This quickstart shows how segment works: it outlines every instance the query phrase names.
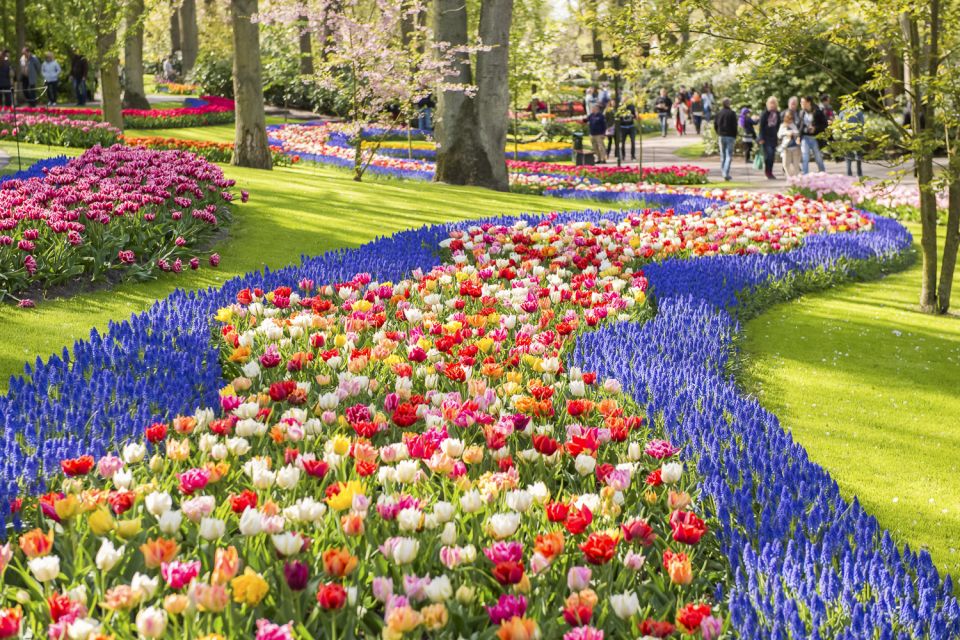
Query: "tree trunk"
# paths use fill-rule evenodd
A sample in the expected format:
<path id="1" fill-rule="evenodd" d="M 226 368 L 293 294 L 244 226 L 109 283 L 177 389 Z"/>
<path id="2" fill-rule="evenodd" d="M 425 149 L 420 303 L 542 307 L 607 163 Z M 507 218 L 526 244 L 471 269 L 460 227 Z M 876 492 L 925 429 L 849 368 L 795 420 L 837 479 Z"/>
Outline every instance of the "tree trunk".
<path id="1" fill-rule="evenodd" d="M 103 120 L 122 130 L 123 126 L 123 119 L 121 105 L 121 88 L 119 74 L 119 62 L 116 48 L 117 36 L 116 31 L 97 33 L 97 41 L 96 39 L 98 64 L 100 72 L 100 84 Z"/>
<path id="2" fill-rule="evenodd" d="M 452 184 L 494 184 L 494 175 L 480 139 L 480 126 L 475 99 L 469 97 L 462 91 L 441 91 L 438 102 L 438 115 L 435 131 L 437 143 L 436 180 Z M 466 45 L 468 41 L 467 12 L 465 3 L 460 0 L 435 0 L 435 37 L 437 41 L 448 42 L 454 47 Z M 456 71 L 445 79 L 449 84 L 472 85 L 472 71 L 468 54 L 460 54 L 457 61 Z"/>
<path id="3" fill-rule="evenodd" d="M 126 15 L 126 27 L 124 45 L 125 82 L 124 86 L 123 107 L 133 109 L 149 109 L 150 105 L 145 96 L 144 82 L 143 47 L 143 28 L 144 0 L 128 0 Z"/>
<path id="4" fill-rule="evenodd" d="M 937 218 L 936 199 L 931 187 L 934 176 L 932 152 L 926 142 L 929 128 L 932 124 L 932 109 L 928 108 L 922 80 L 924 53 L 920 40 L 918 23 L 915 16 L 905 13 L 900 16 L 901 31 L 907 44 L 904 68 L 911 100 L 911 131 L 913 139 L 922 142 L 914 153 L 914 161 L 920 196 L 922 268 L 920 302 L 920 310 L 926 312 L 936 312 L 937 272 L 938 268 L 936 226 Z"/>
<path id="5" fill-rule="evenodd" d="M 299 32 L 300 70 L 301 75 L 313 76 L 314 70 L 312 46 L 311 34 L 309 28 L 307 16 L 301 15 L 298 25 Z"/>
<path id="6" fill-rule="evenodd" d="M 185 80 L 195 66 L 198 50 L 198 32 L 195 0 L 182 0 L 179 12 L 182 59 L 182 74 Z"/>
<path id="7" fill-rule="evenodd" d="M 258 11 L 258 0 L 231 0 L 234 54 L 233 78 L 236 107 L 235 147 L 232 161 L 234 165 L 265 169 L 272 169 L 272 158 L 266 134 L 259 37 L 259 25 L 249 18 Z"/>
<path id="8" fill-rule="evenodd" d="M 26 45 L 26 23 L 25 10 L 26 0 L 16 0 L 15 9 L 16 46 L 16 50 L 11 58 L 11 63 L 15 60 Z"/>
<path id="9" fill-rule="evenodd" d="M 181 50 L 182 45 L 181 40 L 180 23 L 179 10 L 175 7 L 173 7 L 170 19 L 170 30 L 171 54 Z"/>
<path id="10" fill-rule="evenodd" d="M 960 156 L 955 146 L 951 145 L 948 151 L 949 163 L 948 215 L 937 299 L 938 312 L 944 314 L 949 312 L 953 281 L 956 267 L 958 250 L 960 248 Z"/>
<path id="11" fill-rule="evenodd" d="M 503 191 L 509 190 L 508 177 L 504 153 L 508 126 L 509 96 L 508 72 L 509 68 L 509 36 L 512 19 L 513 0 L 482 0 L 479 27 L 479 40 L 492 49 L 477 53 L 477 80 L 478 90 L 476 99 L 480 128 L 480 140 L 492 171 L 492 182 L 486 186 Z"/>

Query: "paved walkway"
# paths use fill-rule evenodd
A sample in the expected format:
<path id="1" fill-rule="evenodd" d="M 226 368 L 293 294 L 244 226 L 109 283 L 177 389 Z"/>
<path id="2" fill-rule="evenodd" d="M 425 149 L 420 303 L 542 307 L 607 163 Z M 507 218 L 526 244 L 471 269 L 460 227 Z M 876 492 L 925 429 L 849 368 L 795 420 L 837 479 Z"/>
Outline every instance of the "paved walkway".
<path id="1" fill-rule="evenodd" d="M 679 136 L 674 131 L 664 138 L 657 136 L 644 138 L 642 142 L 643 165 L 647 167 L 661 167 L 679 164 L 691 164 L 707 168 L 712 181 L 721 181 L 720 160 L 718 155 L 693 158 L 677 155 L 677 150 L 702 142 L 701 137 L 694 134 Z M 788 187 L 783 170 L 778 157 L 775 169 L 776 180 L 767 180 L 762 170 L 756 170 L 751 163 L 746 163 L 742 154 L 734 157 L 731 169 L 731 177 L 735 183 L 746 183 L 748 189 L 767 191 L 783 191 Z M 865 177 L 879 179 L 888 178 L 891 170 L 889 166 L 864 161 L 863 166 Z M 844 161 L 836 162 L 825 158 L 827 172 L 831 174 L 846 175 L 846 165 Z M 905 185 L 914 183 L 912 176 L 912 164 L 907 164 L 903 168 L 908 169 L 908 175 L 904 180 Z M 816 170 L 816 164 L 811 162 L 812 168 Z M 627 162 L 632 165 L 637 163 Z"/>

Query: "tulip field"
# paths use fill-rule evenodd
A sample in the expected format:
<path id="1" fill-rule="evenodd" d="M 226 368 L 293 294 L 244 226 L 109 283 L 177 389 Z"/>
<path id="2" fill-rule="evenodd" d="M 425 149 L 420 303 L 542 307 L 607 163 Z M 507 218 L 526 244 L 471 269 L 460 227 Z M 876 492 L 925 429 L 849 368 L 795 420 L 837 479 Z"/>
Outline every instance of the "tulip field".
<path id="1" fill-rule="evenodd" d="M 360 184 L 338 168 L 355 166 L 349 135 L 332 126 L 269 125 L 277 168 L 270 174 L 224 166 L 224 144 L 196 141 L 200 128 L 175 138 L 134 136 L 69 157 L 53 157 L 0 183 L 0 316 L 5 318 L 0 370 L 13 375 L 0 399 L 0 638 L 435 638 L 601 640 L 605 638 L 954 638 L 960 636 L 960 609 L 951 578 L 924 552 L 905 547 L 740 383 L 741 322 L 800 295 L 901 270 L 911 262 L 912 234 L 898 221 L 857 208 L 851 200 L 716 189 L 699 167 L 572 167 L 535 148 L 507 162 L 513 194 L 434 184 L 429 154 L 406 158 L 404 142 L 365 151 L 370 177 Z"/>

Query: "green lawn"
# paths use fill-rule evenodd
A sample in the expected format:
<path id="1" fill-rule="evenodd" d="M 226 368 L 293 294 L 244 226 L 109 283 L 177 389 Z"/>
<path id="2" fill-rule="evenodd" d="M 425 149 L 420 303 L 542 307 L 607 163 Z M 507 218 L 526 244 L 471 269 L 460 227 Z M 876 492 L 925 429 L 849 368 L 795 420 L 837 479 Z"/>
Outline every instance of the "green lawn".
<path id="1" fill-rule="evenodd" d="M 151 136 L 176 138 L 196 141 L 233 142 L 235 138 L 235 126 L 233 122 L 225 124 L 197 127 L 164 128 L 150 129 L 128 129 L 124 132 L 127 137 L 147 137 Z M 267 116 L 267 124 L 282 124 L 287 121 L 282 116 Z"/>
<path id="2" fill-rule="evenodd" d="M 0 171 L 0 175 L 15 173 L 22 169 L 27 169 L 38 160 L 59 155 L 75 156 L 81 154 L 85 149 L 29 144 L 19 144 L 19 158 L 17 144 L 7 141 L 0 143 L 0 148 L 10 156 L 10 162 Z"/>
<path id="3" fill-rule="evenodd" d="M 223 258 L 219 269 L 206 268 L 176 276 L 167 274 L 150 283 L 131 284 L 65 299 L 41 301 L 35 309 L 22 310 L 8 305 L 0 306 L 0 391 L 6 389 L 9 375 L 22 373 L 24 363 L 55 353 L 89 335 L 91 328 L 105 329 L 110 320 L 122 320 L 179 287 L 194 289 L 218 284 L 231 277 L 268 266 L 276 267 L 298 262 L 300 254 L 317 254 L 342 246 L 357 246 L 377 236 L 433 222 L 482 217 L 497 214 L 587 208 L 597 204 L 428 183 L 366 178 L 363 183 L 355 183 L 347 172 L 311 164 L 266 172 L 225 166 L 225 172 L 252 195 L 248 204 L 237 206 L 229 237 L 216 248 Z M 46 148 L 22 144 L 23 150 L 35 158 L 47 155 Z M 0 147 L 10 152 L 8 144 Z"/>
<path id="4" fill-rule="evenodd" d="M 698 142 L 676 149 L 675 153 L 678 157 L 688 159 L 698 159 L 704 157 L 705 146 L 703 142 Z"/>
<path id="5" fill-rule="evenodd" d="M 844 286 L 773 308 L 746 324 L 744 352 L 748 369 L 744 382 L 807 450 L 812 459 L 826 468 L 848 497 L 854 497 L 902 542 L 928 549 L 940 569 L 960 578 L 960 435 L 956 429 L 960 408 L 960 316 L 935 317 L 916 312 L 920 280 L 919 261 L 909 269 L 874 282 Z M 918 238 L 919 226 L 907 225 Z M 960 287 L 960 277 L 955 279 L 954 292 Z"/>

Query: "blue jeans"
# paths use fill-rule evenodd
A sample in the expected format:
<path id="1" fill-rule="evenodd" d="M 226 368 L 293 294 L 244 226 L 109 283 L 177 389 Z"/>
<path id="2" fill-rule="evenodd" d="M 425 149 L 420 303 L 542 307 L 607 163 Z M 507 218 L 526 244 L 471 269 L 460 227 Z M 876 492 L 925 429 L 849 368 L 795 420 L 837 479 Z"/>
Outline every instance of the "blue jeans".
<path id="1" fill-rule="evenodd" d="M 430 107 L 424 107 L 420 112 L 418 118 L 418 128 L 428 131 L 432 129 L 432 111 Z"/>
<path id="2" fill-rule="evenodd" d="M 668 113 L 658 113 L 660 121 L 661 136 L 666 136 L 668 127 L 668 123 L 669 115 Z"/>
<path id="3" fill-rule="evenodd" d="M 85 79 L 77 79 L 73 79 L 73 83 L 77 104 L 81 106 L 86 104 L 87 100 L 87 89 Z"/>
<path id="4" fill-rule="evenodd" d="M 730 178 L 730 169 L 732 164 L 735 142 L 736 138 L 732 136 L 720 136 L 719 139 L 721 162 L 721 172 L 724 178 Z"/>
<path id="5" fill-rule="evenodd" d="M 820 172 L 826 172 L 825 165 L 818 141 L 813 135 L 803 136 L 801 143 L 801 158 L 802 174 L 809 174 L 809 165 L 810 153 L 813 152 L 816 163 Z"/>

